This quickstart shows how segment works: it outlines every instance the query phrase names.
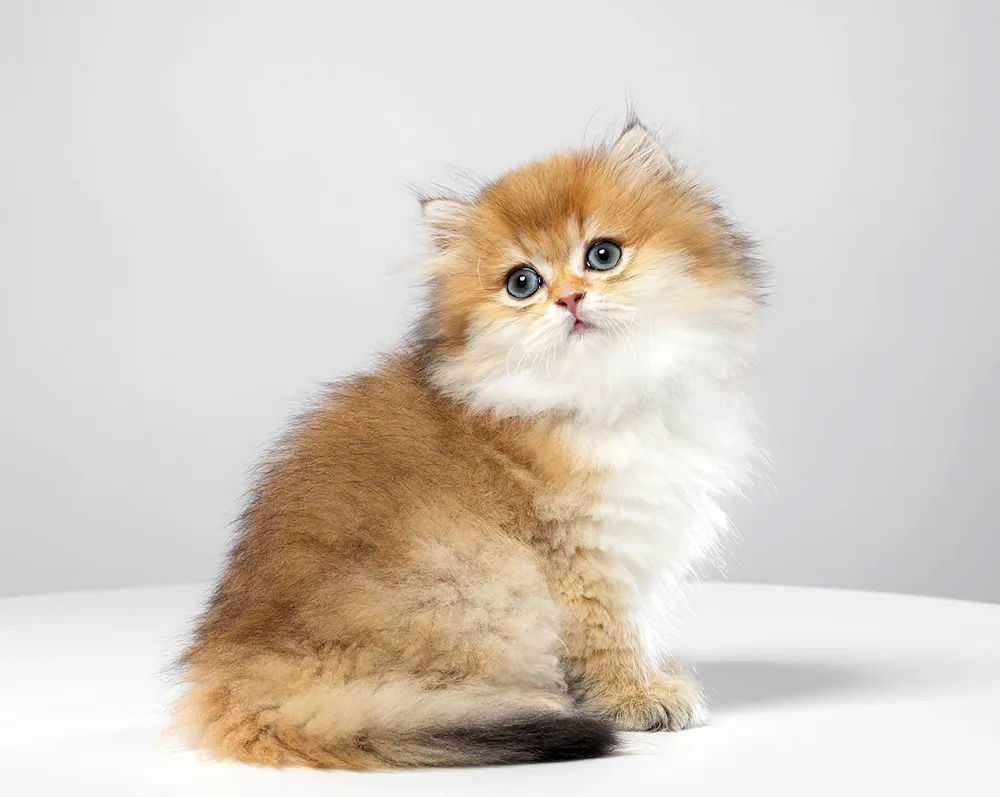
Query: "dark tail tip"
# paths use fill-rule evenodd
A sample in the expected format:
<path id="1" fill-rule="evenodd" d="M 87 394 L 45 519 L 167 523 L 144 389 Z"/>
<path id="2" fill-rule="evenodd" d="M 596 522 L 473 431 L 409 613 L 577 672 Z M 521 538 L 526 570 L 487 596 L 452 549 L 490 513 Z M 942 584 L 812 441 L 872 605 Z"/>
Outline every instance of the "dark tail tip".
<path id="1" fill-rule="evenodd" d="M 618 748 L 619 741 L 610 724 L 602 719 L 583 713 L 546 713 L 535 715 L 524 715 L 470 727 L 442 729 L 433 734 L 437 743 L 461 751 L 470 764 L 491 765 L 564 761 L 597 757 L 610 754 Z"/>

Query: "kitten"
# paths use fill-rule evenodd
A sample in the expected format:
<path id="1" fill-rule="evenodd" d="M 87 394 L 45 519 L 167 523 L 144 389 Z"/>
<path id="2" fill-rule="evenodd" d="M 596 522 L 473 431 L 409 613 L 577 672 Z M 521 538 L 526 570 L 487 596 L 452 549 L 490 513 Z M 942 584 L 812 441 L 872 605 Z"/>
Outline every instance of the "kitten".
<path id="1" fill-rule="evenodd" d="M 613 145 L 555 155 L 511 171 L 470 199 L 427 199 L 422 209 L 434 250 L 427 259 L 431 301 L 414 340 L 371 373 L 339 383 L 292 429 L 257 485 L 223 576 L 182 661 L 190 689 L 179 705 L 178 722 L 214 755 L 265 764 L 357 769 L 564 760 L 602 755 L 617 746 L 617 731 L 678 730 L 704 721 L 700 689 L 664 656 L 658 633 L 671 588 L 692 564 L 711 552 L 727 521 L 718 502 L 744 484 L 755 453 L 752 415 L 741 390 L 754 355 L 760 284 L 748 243 L 705 192 L 680 172 L 648 130 L 632 121 Z"/>

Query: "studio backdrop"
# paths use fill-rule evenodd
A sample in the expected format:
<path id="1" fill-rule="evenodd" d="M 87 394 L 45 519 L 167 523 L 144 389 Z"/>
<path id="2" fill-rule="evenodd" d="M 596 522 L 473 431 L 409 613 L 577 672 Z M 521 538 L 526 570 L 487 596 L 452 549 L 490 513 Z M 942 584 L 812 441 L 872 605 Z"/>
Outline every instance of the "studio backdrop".
<path id="1" fill-rule="evenodd" d="M 995 231 L 1000 208 L 998 8 L 984 2 L 772 2 L 505 2 L 491 15 L 474 3 L 78 2 L 7 0 L 0 13 L 0 594 L 209 580 L 216 572 L 252 468 L 287 419 L 327 382 L 367 366 L 373 351 L 393 347 L 420 309 L 411 266 L 424 251 L 413 187 L 462 185 L 554 148 L 592 143 L 618 126 L 631 102 L 704 177 L 757 239 L 773 271 L 755 394 L 773 464 L 749 505 L 734 512 L 739 538 L 727 546 L 728 576 L 733 579 L 899 591 L 1000 602 L 997 452 L 1000 448 L 1000 272 Z"/>

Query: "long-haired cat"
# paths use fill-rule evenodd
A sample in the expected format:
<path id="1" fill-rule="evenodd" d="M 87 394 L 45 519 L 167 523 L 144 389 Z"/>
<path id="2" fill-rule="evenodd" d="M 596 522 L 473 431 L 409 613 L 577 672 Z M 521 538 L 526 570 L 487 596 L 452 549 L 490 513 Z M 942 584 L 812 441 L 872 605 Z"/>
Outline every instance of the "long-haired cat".
<path id="1" fill-rule="evenodd" d="M 658 632 L 672 588 L 692 564 L 712 550 L 727 521 L 719 502 L 744 484 L 754 457 L 753 419 L 742 389 L 754 356 L 760 284 L 748 241 L 703 190 L 675 165 L 648 130 L 633 120 L 613 144 L 558 154 L 511 171 L 472 197 L 426 199 L 422 210 L 433 248 L 426 261 L 431 301 L 413 339 L 371 373 L 340 382 L 289 433 L 256 486 L 225 572 L 182 660 L 189 688 L 178 709 L 178 724 L 213 754 L 249 762 L 357 769 L 564 760 L 602 755 L 617 746 L 616 731 L 678 730 L 704 721 L 701 691 L 665 655 Z"/>

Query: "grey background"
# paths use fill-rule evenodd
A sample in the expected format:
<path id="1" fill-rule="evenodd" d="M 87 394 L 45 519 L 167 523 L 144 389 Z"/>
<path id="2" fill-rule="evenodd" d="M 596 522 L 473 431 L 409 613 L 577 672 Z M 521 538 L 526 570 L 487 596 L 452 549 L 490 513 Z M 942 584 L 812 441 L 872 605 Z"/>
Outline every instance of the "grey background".
<path id="1" fill-rule="evenodd" d="M 998 5 L 986 2 L 727 3 L 697 2 L 451 3 L 97 2 L 8 0 L 0 8 L 0 530 L 0 594 L 204 580 L 215 572 L 252 463 L 320 382 L 354 371 L 397 340 L 418 307 L 407 270 L 423 246 L 409 184 L 454 183 L 458 165 L 486 176 L 557 147 L 585 143 L 620 123 L 628 99 L 665 131 L 761 241 L 775 272 L 756 394 L 774 463 L 774 488 L 735 512 L 744 539 L 730 554 L 730 578 L 911 592 L 1000 601 L 997 475 L 1000 339 L 998 332 Z"/>

